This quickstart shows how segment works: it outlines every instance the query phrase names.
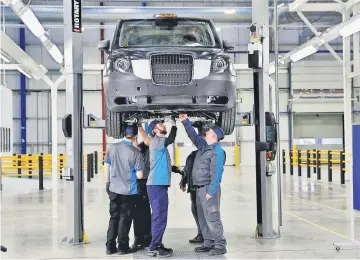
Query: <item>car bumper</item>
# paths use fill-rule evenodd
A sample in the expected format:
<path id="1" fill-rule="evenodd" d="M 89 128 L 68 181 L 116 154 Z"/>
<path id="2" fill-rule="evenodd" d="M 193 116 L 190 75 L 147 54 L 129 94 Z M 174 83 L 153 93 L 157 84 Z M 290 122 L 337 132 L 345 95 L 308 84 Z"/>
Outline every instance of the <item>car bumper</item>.
<path id="1" fill-rule="evenodd" d="M 104 78 L 104 85 L 107 107 L 114 112 L 156 111 L 170 110 L 173 111 L 211 111 L 213 112 L 226 111 L 235 106 L 235 102 L 236 76 L 231 76 L 228 72 L 220 73 L 212 73 L 204 79 L 196 80 L 185 86 L 170 86 L 156 85 L 150 80 L 138 78 L 132 74 L 113 72 L 112 74 Z M 221 102 L 214 102 L 212 97 L 221 97 Z"/>

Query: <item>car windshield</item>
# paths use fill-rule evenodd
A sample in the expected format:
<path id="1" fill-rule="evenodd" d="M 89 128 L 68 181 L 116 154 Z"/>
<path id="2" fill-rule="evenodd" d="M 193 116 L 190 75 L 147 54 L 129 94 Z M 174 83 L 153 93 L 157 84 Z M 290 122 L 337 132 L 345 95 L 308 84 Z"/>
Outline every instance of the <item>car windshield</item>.
<path id="1" fill-rule="evenodd" d="M 171 18 L 169 19 L 159 19 L 136 21 L 123 21 L 121 27 L 119 37 L 119 47 L 131 47 L 219 47 L 219 44 L 213 32 L 212 27 L 210 22 L 197 20 Z"/>

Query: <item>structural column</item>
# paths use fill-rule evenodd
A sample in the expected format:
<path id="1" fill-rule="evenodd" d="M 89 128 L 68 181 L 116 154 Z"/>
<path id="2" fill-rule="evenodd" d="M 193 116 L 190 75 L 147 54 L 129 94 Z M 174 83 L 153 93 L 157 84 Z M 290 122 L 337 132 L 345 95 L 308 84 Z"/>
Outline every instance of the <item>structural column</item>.
<path id="1" fill-rule="evenodd" d="M 67 235 L 62 242 L 69 245 L 84 243 L 84 224 L 83 205 L 84 197 L 83 146 L 83 123 L 82 119 L 83 97 L 83 47 L 82 36 L 81 13 L 81 0 L 64 0 L 64 52 L 66 87 L 66 114 L 71 115 L 71 137 L 66 139 L 67 171 L 66 176 L 71 176 L 66 186 L 67 203 Z"/>
<path id="2" fill-rule="evenodd" d="M 353 108 L 352 103 L 352 80 L 348 77 L 351 71 L 351 37 L 343 37 L 343 80 L 344 102 L 344 119 L 345 155 L 345 160 L 348 161 L 345 168 L 349 169 L 348 176 L 351 181 L 351 185 L 349 185 L 348 202 L 348 206 L 351 213 L 350 214 L 351 236 L 352 240 L 355 240 L 354 225 L 353 197 L 352 175 L 353 177 L 352 166 L 352 156 L 353 150 L 352 143 L 353 139 L 352 128 L 352 123 L 353 119 L 352 112 Z M 350 14 L 347 10 L 343 14 L 343 21 L 350 19 Z"/>
<path id="3" fill-rule="evenodd" d="M 27 145 L 26 138 L 27 134 L 26 129 L 26 77 L 24 74 L 20 73 L 20 102 L 21 118 L 20 116 L 21 134 L 20 140 L 21 148 L 21 154 L 26 154 L 27 150 Z M 20 28 L 20 45 L 21 49 L 25 51 L 25 30 L 24 28 Z"/>
<path id="4" fill-rule="evenodd" d="M 258 28 L 258 32 L 263 36 L 262 49 L 262 60 L 263 64 L 262 68 L 254 73 L 254 90 L 255 120 L 259 120 L 255 124 L 257 142 L 264 143 L 266 142 L 266 131 L 265 112 L 270 110 L 270 80 L 268 71 L 270 55 L 269 48 L 270 43 L 269 38 L 269 0 L 252 0 L 252 23 Z M 266 151 L 256 151 L 256 171 L 257 220 L 258 236 L 264 238 L 273 238 L 279 236 L 279 221 L 278 198 L 278 191 L 277 178 L 276 174 L 271 176 L 267 176 L 267 170 Z"/>

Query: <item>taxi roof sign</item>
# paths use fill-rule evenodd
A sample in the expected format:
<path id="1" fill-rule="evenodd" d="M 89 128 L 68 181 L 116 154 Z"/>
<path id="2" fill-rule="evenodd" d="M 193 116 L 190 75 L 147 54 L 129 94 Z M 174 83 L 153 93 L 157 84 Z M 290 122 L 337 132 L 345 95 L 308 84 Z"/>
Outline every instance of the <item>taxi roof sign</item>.
<path id="1" fill-rule="evenodd" d="M 157 14 L 153 16 L 156 18 L 175 18 L 178 16 L 175 14 Z"/>

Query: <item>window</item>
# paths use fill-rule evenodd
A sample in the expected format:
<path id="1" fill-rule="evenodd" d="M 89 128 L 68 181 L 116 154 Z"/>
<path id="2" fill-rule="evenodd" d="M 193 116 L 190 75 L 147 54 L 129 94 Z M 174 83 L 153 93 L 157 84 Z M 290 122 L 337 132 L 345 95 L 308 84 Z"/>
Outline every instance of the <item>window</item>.
<path id="1" fill-rule="evenodd" d="M 153 19 L 151 20 L 140 20 L 126 21 L 122 22 L 118 42 L 118 46 L 122 48 L 141 47 L 216 47 L 220 47 L 219 41 L 216 37 L 211 23 L 207 21 L 191 19 Z"/>

